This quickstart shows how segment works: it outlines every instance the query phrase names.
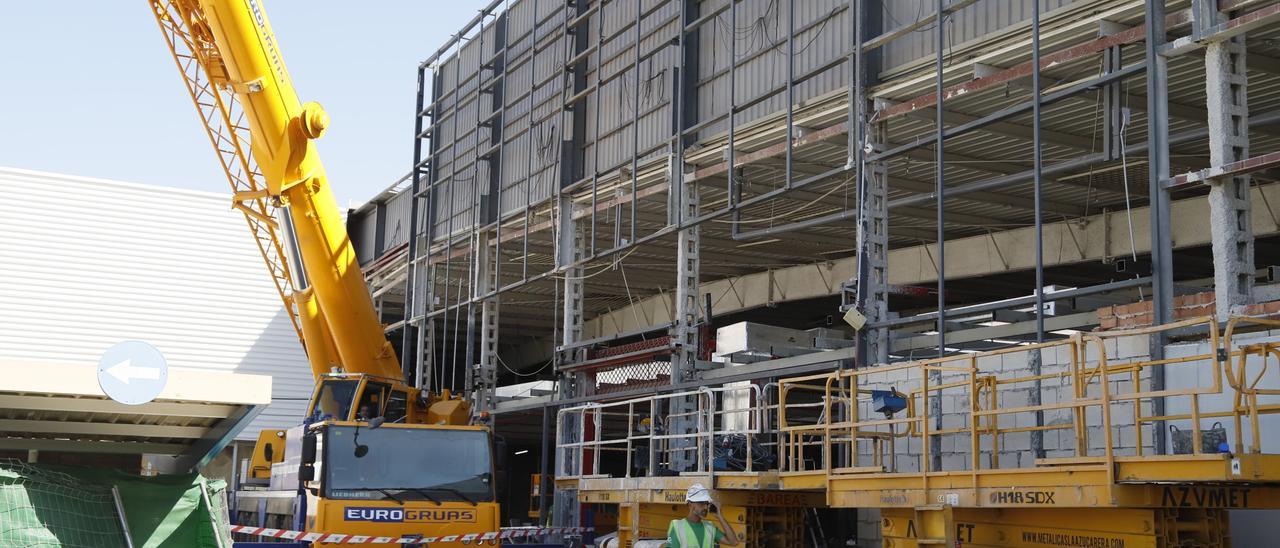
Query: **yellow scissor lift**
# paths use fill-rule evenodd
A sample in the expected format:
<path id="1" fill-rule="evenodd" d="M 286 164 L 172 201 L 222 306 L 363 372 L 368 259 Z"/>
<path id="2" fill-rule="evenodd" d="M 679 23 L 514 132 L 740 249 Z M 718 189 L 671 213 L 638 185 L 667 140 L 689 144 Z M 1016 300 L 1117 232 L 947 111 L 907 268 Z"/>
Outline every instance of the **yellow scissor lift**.
<path id="1" fill-rule="evenodd" d="M 826 503 L 833 508 L 879 508 L 884 546 L 1044 547 L 1048 546 L 1133 547 L 1231 546 L 1226 510 L 1280 508 L 1280 455 L 1262 453 L 1260 416 L 1280 412 L 1280 390 L 1258 388 L 1267 368 L 1280 365 L 1280 343 L 1236 344 L 1241 329 L 1280 329 L 1280 321 L 1233 317 L 1223 332 L 1212 318 L 1199 318 L 1150 328 L 1077 334 L 1060 341 L 788 379 L 779 383 L 777 410 L 783 489 L 825 492 Z M 1161 330 L 1176 340 L 1200 339 L 1189 355 L 1153 360 L 1134 350 Z M 899 390 L 905 405 L 896 417 L 872 412 L 873 390 Z M 1155 454 L 1152 435 L 1156 428 L 1171 431 L 1176 454 Z M 1048 454 L 1038 459 L 1026 442 L 1037 433 L 1045 438 Z M 1026 366 L 1038 350 L 1043 365 L 1038 375 L 1028 373 Z M 815 401 L 823 406 L 822 414 L 800 418 Z M 1159 379 L 1176 380 L 1179 386 L 1159 386 Z"/>
<path id="2" fill-rule="evenodd" d="M 686 515 L 685 494 L 695 482 L 710 488 L 722 514 L 751 548 L 805 546 L 805 511 L 825 506 L 824 496 L 817 488 L 807 491 L 782 491 L 777 465 L 761 470 L 756 462 L 762 450 L 776 455 L 776 429 L 769 424 L 778 415 L 768 396 L 776 386 L 741 383 L 733 385 L 561 409 L 557 418 L 556 489 L 575 491 L 581 504 L 617 507 L 618 546 L 631 547 L 643 539 L 665 539 L 669 521 Z M 739 471 L 717 470 L 714 445 L 728 438 L 737 438 L 747 453 Z"/>

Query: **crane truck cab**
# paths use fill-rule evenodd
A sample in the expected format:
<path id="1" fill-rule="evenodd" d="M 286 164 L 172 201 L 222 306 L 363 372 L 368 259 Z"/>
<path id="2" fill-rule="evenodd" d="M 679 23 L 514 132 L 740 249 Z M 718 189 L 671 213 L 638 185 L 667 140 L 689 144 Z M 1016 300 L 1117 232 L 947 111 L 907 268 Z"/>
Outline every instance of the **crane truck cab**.
<path id="1" fill-rule="evenodd" d="M 425 393 L 400 381 L 363 374 L 332 373 L 319 379 L 308 412 L 298 476 L 308 499 L 306 506 L 306 530 L 389 537 L 420 535 L 438 537 L 499 530 L 500 514 L 495 492 L 496 478 L 489 427 L 470 424 L 470 405 L 446 392 L 435 398 L 421 397 Z"/>
<path id="2" fill-rule="evenodd" d="M 306 497 L 306 530 L 311 531 L 396 538 L 413 536 L 442 537 L 499 530 L 500 511 L 495 494 L 495 472 L 489 431 L 479 426 L 430 425 L 328 420 L 306 427 L 299 478 Z M 431 546 L 454 546 L 447 542 L 430 542 Z"/>
<path id="3" fill-rule="evenodd" d="M 307 531 L 399 539 L 403 537 L 441 538 L 500 530 L 501 513 L 496 494 L 501 464 L 494 457 L 494 440 L 488 425 L 472 424 L 468 402 L 446 392 L 433 396 L 397 380 L 365 374 L 330 373 L 318 379 L 303 425 L 265 441 L 274 444 L 283 440 L 283 451 L 271 450 L 280 461 L 271 465 L 271 489 L 237 492 L 242 517 L 250 517 L 260 506 L 266 510 L 253 517 L 263 521 L 268 513 L 276 514 L 270 524 L 279 527 L 300 526 Z M 459 546 L 463 544 L 435 541 L 430 546 Z M 266 450 L 256 446 L 255 455 Z"/>

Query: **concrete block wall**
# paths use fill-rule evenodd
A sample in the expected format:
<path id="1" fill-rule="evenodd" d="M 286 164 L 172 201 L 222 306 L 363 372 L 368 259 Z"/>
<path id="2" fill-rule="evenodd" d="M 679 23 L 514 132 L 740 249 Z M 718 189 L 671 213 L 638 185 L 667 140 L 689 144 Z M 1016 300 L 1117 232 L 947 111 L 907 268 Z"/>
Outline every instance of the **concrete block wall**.
<path id="1" fill-rule="evenodd" d="M 881 514 L 879 509 L 868 509 L 860 508 L 856 510 L 857 528 L 857 548 L 863 548 L 878 547 L 882 546 L 881 523 Z"/>
<path id="2" fill-rule="evenodd" d="M 1003 354 L 977 356 L 974 360 L 980 376 L 993 376 L 1004 383 L 997 386 L 995 408 L 1002 409 L 1031 406 L 1037 390 L 1033 381 L 1013 381 L 1032 376 L 1031 350 Z M 930 430 L 948 430 L 969 427 L 971 402 L 967 373 L 962 371 L 943 371 L 939 380 L 930 380 L 931 386 L 957 384 L 932 393 L 941 409 L 940 425 L 931 419 Z M 1075 388 L 1069 374 L 1072 352 L 1070 344 L 1041 349 L 1041 375 L 1056 375 L 1041 380 L 1039 391 L 1040 400 L 1043 404 L 1068 402 L 1075 398 Z M 997 468 L 1032 467 L 1036 458 L 1032 450 L 1032 431 L 1000 434 L 996 448 L 991 435 L 979 436 L 979 463 L 984 468 L 991 467 L 994 449 Z M 1119 455 L 1135 454 L 1138 438 L 1134 418 L 1134 401 L 1114 402 L 1111 407 L 1113 445 Z M 896 389 L 904 394 L 919 390 L 923 384 L 918 368 L 860 374 L 858 388 L 870 390 Z M 939 435 L 942 470 L 969 470 L 972 466 L 972 438 L 967 432 Z M 1104 339 L 1102 347 L 1110 364 L 1147 360 L 1149 352 L 1147 336 Z M 919 436 L 911 436 L 895 440 L 891 457 L 886 462 L 896 472 L 919 472 L 924 444 Z M 1048 458 L 1077 456 L 1075 429 L 1044 431 L 1043 444 Z M 1105 447 L 1101 408 L 1094 406 L 1085 409 L 1089 451 L 1098 452 Z M 997 420 L 1000 428 L 1022 428 L 1036 425 L 1033 411 L 997 415 L 983 420 Z M 1044 411 L 1044 424 L 1049 425 L 1071 425 L 1073 418 L 1072 410 L 1061 409 Z M 857 462 L 841 465 L 872 466 L 873 443 L 865 441 L 858 444 Z M 1108 389 L 1112 395 L 1135 392 L 1132 380 L 1112 377 Z M 1083 351 L 1086 366 L 1096 366 L 1101 350 L 1092 342 Z M 859 417 L 880 418 L 871 408 L 871 401 L 864 399 L 859 402 Z M 1096 380 L 1083 388 L 1085 398 L 1097 398 L 1103 389 Z M 1143 426 L 1143 445 L 1151 451 L 1151 426 Z M 1149 386 L 1150 372 L 1146 370 L 1138 380 L 1138 389 L 1145 390 Z M 922 398 L 914 398 L 917 416 L 922 412 Z M 965 368 L 969 361 L 959 360 L 946 365 Z M 907 425 L 898 425 L 894 431 L 901 435 Z M 979 407 L 987 408 L 984 394 Z M 888 426 L 877 431 L 890 432 Z"/>
<path id="3" fill-rule="evenodd" d="M 1280 518 L 1280 511 L 1268 510 L 1240 511 L 1230 511 L 1230 520 L 1233 544 L 1239 546 L 1261 546 L 1274 544 L 1273 524 Z M 1166 374 L 1166 386 L 1170 389 L 1179 389 L 1211 386 L 1212 380 L 1207 362 L 1191 362 L 1185 365 L 1169 368 Z M 1262 437 L 1260 447 L 1263 453 L 1280 453 L 1280 415 L 1262 415 L 1259 420 Z M 1210 345 L 1206 342 L 1172 344 L 1166 347 L 1166 356 L 1170 358 L 1200 355 L 1208 352 Z M 1280 341 L 1280 330 L 1240 335 L 1233 338 L 1233 347 L 1238 348 L 1242 345 Z M 1199 396 L 1201 410 L 1230 408 L 1232 397 L 1228 389 L 1221 394 Z M 1280 371 L 1273 360 L 1257 384 L 1258 388 L 1280 389 Z M 1221 422 L 1226 431 L 1232 452 L 1245 449 L 1236 447 L 1234 425 L 1231 420 L 1203 419 L 1201 428 L 1211 428 L 1214 422 Z M 1171 414 L 1184 414 L 1190 411 L 1188 398 L 1169 398 L 1166 404 L 1166 411 Z M 1251 381 L 1262 369 L 1262 362 L 1254 358 L 1249 361 L 1247 372 Z M 1259 396 L 1259 405 L 1280 404 L 1280 396 Z M 1169 421 L 1174 426 L 1185 430 L 1191 427 L 1190 421 Z M 1250 430 L 1246 427 L 1244 439 L 1246 445 L 1250 443 Z"/>

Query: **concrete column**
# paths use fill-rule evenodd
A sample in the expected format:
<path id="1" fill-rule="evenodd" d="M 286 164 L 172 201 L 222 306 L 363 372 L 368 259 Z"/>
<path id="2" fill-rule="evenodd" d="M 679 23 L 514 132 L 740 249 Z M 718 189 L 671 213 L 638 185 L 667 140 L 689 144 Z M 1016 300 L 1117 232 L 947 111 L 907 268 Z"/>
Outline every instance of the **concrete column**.
<path id="1" fill-rule="evenodd" d="M 479 356 L 468 375 L 468 385 L 471 392 L 473 413 L 492 411 L 497 381 L 499 306 L 499 299 L 497 295 L 481 301 L 480 320 Z M 498 288 L 498 250 L 491 240 L 490 234 L 486 231 L 480 234 L 476 240 L 474 249 L 476 270 L 475 296 L 480 297 Z"/>
<path id="2" fill-rule="evenodd" d="M 866 291 L 861 296 L 860 306 L 870 323 L 888 320 L 888 242 L 889 220 L 887 205 L 888 173 L 888 162 L 871 162 L 866 165 L 866 181 L 865 206 L 860 205 L 866 220 L 860 228 L 864 233 L 861 242 L 859 261 L 865 264 L 865 277 L 859 283 L 866 283 Z M 870 365 L 874 363 L 887 363 L 889 352 L 889 330 L 884 328 L 862 330 L 866 338 L 868 363 L 858 365 Z M 885 124 L 879 123 L 868 127 L 873 146 L 881 146 L 886 131 Z"/>
<path id="3" fill-rule="evenodd" d="M 584 278 L 584 270 L 581 265 L 570 267 L 582 258 L 584 234 L 580 226 L 572 219 L 573 203 L 569 196 L 560 197 L 560 205 L 558 210 L 559 236 L 557 263 L 563 270 L 562 331 L 561 343 L 568 346 L 582 339 Z"/>
<path id="4" fill-rule="evenodd" d="M 700 229 L 695 226 L 678 232 L 677 272 L 677 309 L 675 329 L 676 358 L 673 362 L 673 368 L 678 368 L 678 373 L 674 370 L 671 381 L 675 383 L 693 379 L 698 349 L 698 327 L 701 322 L 699 302 L 700 242 Z M 687 220 L 696 217 L 698 212 L 698 190 L 696 185 L 680 182 L 679 187 L 682 193 L 681 220 Z"/>
<path id="5" fill-rule="evenodd" d="M 680 231 L 678 235 L 676 315 L 673 337 L 674 351 L 672 355 L 670 380 L 674 384 L 695 379 L 699 348 L 699 326 L 702 321 L 699 304 L 700 230 L 697 225 Z M 698 407 L 693 398 L 679 398 L 670 401 L 668 433 L 698 433 L 698 418 L 690 415 Z M 683 174 L 683 165 L 673 164 L 671 169 L 674 185 L 681 194 L 679 218 L 682 222 L 697 217 L 699 209 L 699 193 L 696 185 L 685 181 Z M 680 449 L 694 447 L 697 441 L 691 436 L 672 440 L 671 445 L 674 451 L 670 456 L 671 468 L 676 471 L 692 470 L 697 460 L 697 451 Z"/>
<path id="6" fill-rule="evenodd" d="M 433 380 L 436 374 L 436 351 L 437 347 L 436 330 L 436 317 L 432 317 L 411 324 L 417 328 L 417 341 L 416 356 L 419 364 L 417 386 L 430 390 L 437 391 L 443 387 L 436 384 Z M 414 268 L 411 275 L 417 278 L 413 285 L 414 296 L 407 302 L 412 303 L 413 310 L 405 314 L 409 319 L 435 311 L 436 288 L 436 265 L 429 264 L 422 268 Z"/>
<path id="7" fill-rule="evenodd" d="M 1215 278 L 1216 310 L 1219 319 L 1226 319 L 1234 310 L 1251 301 L 1254 267 L 1253 236 L 1250 223 L 1250 177 L 1245 175 L 1216 178 L 1210 181 L 1209 205 Z M 1248 125 L 1246 56 L 1244 35 L 1227 40 L 1208 44 L 1205 53 L 1207 102 L 1211 165 L 1219 166 L 1247 159 L 1249 142 Z"/>
<path id="8" fill-rule="evenodd" d="M 557 213 L 558 239 L 556 258 L 557 266 L 562 269 L 562 308 L 560 345 L 555 354 L 557 370 L 579 362 L 580 349 L 569 347 L 582 339 L 584 280 L 584 267 L 575 264 L 583 257 L 584 232 L 573 218 L 573 203 L 569 196 L 561 196 Z M 554 497 L 552 522 L 558 526 L 579 526 L 581 517 L 576 489 L 568 490 L 556 489 Z M 559 375 L 557 390 L 560 401 L 588 394 L 592 389 L 583 373 L 564 372 Z M 557 444 L 581 442 L 584 425 L 578 417 L 566 415 L 564 421 L 557 425 Z M 556 476 L 586 472 L 574 451 L 567 451 L 563 454 L 556 450 Z"/>

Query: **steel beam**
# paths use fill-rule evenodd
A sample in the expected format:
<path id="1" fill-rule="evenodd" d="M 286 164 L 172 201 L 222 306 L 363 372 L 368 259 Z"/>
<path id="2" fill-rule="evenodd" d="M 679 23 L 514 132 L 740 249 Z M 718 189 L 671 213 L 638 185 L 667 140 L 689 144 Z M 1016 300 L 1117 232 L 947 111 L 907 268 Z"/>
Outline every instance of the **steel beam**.
<path id="1" fill-rule="evenodd" d="M 904 115 L 912 111 L 937 105 L 941 96 L 945 100 L 1000 86 L 1031 75 L 1033 71 L 1033 61 L 1028 61 L 985 77 L 954 85 L 878 110 L 872 119 L 885 120 Z M 1043 56 L 1039 60 L 1038 67 L 1042 69 L 1105 51 L 1106 48 L 1142 41 L 1146 26 L 1138 26 L 1128 30 L 1102 37 Z M 1190 17 L 1184 12 L 1178 12 L 1184 17 Z"/>
<path id="2" fill-rule="evenodd" d="M 1043 324 L 1035 320 L 996 326 L 978 327 L 947 332 L 947 342 L 950 347 L 965 343 L 996 339 L 1005 339 L 1028 335 L 1036 335 L 1038 329 L 1053 331 L 1071 329 L 1079 329 L 1097 325 L 1098 321 L 1097 313 L 1093 311 L 1048 317 Z M 908 353 L 915 350 L 924 350 L 936 347 L 936 335 L 919 335 L 892 340 L 892 353 Z M 1031 402 L 1029 397 L 1028 405 L 1039 405 Z M 1029 396 L 1036 391 L 1031 390 Z"/>

